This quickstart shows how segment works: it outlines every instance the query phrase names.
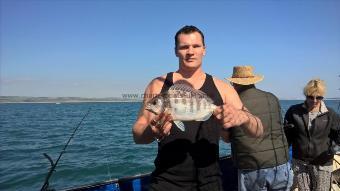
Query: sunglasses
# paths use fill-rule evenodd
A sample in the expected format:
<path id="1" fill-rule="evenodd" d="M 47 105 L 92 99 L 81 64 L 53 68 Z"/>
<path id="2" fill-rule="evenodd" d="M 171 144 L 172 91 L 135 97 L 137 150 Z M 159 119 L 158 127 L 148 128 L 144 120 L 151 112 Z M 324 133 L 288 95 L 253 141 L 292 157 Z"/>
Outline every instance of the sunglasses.
<path id="1" fill-rule="evenodd" d="M 307 96 L 308 99 L 315 100 L 313 99 L 319 100 L 323 100 L 324 97 L 322 96 Z"/>

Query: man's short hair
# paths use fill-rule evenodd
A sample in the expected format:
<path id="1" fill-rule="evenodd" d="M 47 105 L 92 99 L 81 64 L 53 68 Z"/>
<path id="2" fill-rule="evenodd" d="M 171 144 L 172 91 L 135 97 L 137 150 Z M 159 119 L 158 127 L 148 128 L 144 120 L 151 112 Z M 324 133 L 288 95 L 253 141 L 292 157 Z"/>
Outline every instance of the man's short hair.
<path id="1" fill-rule="evenodd" d="M 178 36 L 181 34 L 190 34 L 196 32 L 197 32 L 201 35 L 202 39 L 203 46 L 205 46 L 204 36 L 201 30 L 200 30 L 196 27 L 192 25 L 187 25 L 183 27 L 176 33 L 175 38 L 175 48 L 177 48 L 178 42 Z"/>

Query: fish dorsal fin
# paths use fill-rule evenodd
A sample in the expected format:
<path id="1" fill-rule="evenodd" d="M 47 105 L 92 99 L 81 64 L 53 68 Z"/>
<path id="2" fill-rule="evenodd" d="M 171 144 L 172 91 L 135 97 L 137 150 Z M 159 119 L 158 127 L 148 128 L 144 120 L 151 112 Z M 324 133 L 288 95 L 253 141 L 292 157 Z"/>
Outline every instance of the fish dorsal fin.
<path id="1" fill-rule="evenodd" d="M 208 103 L 213 103 L 213 100 L 204 92 L 200 90 L 197 90 L 191 87 L 190 85 L 182 83 L 178 83 L 180 84 L 175 84 L 170 87 L 168 91 L 170 94 L 173 91 L 179 91 L 186 92 L 190 94 L 190 96 L 203 99 L 202 98 L 206 99 Z"/>
<path id="2" fill-rule="evenodd" d="M 171 90 L 176 90 L 188 92 L 194 91 L 195 89 L 188 84 L 182 83 L 178 83 L 173 85 L 168 89 Z"/>

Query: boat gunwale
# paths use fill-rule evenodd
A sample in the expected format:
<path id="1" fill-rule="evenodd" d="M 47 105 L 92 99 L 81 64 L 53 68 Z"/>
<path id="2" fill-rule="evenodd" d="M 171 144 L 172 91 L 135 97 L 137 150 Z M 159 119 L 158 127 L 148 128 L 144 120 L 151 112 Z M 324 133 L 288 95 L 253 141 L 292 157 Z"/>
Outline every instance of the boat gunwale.
<path id="1" fill-rule="evenodd" d="M 69 191 L 80 190 L 84 190 L 93 188 L 107 185 L 118 184 L 118 187 L 120 182 L 124 182 L 135 179 L 141 179 L 147 177 L 151 175 L 150 171 L 149 173 L 145 173 L 128 176 L 123 177 L 119 178 L 111 179 L 103 181 L 96 182 L 89 184 L 80 185 L 67 188 L 62 188 L 61 191 Z M 219 157 L 219 161 L 227 159 L 231 159 L 232 156 L 230 155 L 227 155 Z"/>

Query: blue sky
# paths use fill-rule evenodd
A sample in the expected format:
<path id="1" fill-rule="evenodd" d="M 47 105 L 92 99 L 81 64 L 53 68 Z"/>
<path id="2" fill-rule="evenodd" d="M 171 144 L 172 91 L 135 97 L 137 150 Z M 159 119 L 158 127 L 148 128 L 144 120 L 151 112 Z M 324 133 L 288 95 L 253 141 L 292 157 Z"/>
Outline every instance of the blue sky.
<path id="1" fill-rule="evenodd" d="M 1 0 L 0 43 L 1 47 L 0 84 L 0 96 L 68 96 L 91 97 L 119 97 L 123 94 L 130 93 L 142 94 L 150 79 L 178 69 L 178 60 L 174 53 L 174 35 L 183 25 L 195 25 L 203 31 L 206 39 L 207 53 L 202 64 L 205 71 L 221 79 L 231 76 L 233 65 L 254 65 L 255 73 L 264 75 L 265 79 L 256 86 L 260 88 L 274 93 L 281 99 L 303 99 L 302 89 L 309 79 L 318 77 L 326 81 L 328 88 L 327 97 L 340 97 L 340 0 L 327 0 L 247 1 L 242 0 L 228 1 L 194 1 L 186 0 L 164 1 L 86 0 L 82 1 L 68 0 Z"/>

